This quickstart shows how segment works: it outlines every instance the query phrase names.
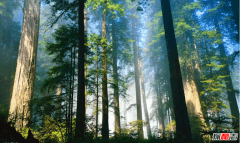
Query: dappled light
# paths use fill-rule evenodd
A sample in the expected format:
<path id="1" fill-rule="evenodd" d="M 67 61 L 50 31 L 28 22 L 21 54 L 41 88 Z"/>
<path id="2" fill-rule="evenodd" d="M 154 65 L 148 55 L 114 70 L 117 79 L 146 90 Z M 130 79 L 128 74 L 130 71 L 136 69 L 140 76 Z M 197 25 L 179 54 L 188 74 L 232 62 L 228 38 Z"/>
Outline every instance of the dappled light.
<path id="1" fill-rule="evenodd" d="M 0 142 L 62 143 L 187 143 L 212 143 L 224 140 L 235 142 L 239 142 L 239 92 L 240 88 L 239 81 L 239 0 L 233 0 L 78 0 L 0 0 Z"/>

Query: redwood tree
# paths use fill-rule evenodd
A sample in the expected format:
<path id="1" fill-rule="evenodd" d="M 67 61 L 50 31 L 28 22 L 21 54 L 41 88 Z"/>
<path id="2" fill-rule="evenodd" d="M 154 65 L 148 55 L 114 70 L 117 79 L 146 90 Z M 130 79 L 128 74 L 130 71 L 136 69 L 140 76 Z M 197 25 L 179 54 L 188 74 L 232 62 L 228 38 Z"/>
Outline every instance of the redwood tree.
<path id="1" fill-rule="evenodd" d="M 40 10 L 40 0 L 25 0 L 24 3 L 24 10 L 23 8 L 24 15 L 22 27 L 21 36 L 19 47 L 19 51 L 18 55 L 17 64 L 13 89 L 9 113 L 10 115 L 8 119 L 10 121 L 16 120 L 14 124 L 15 128 L 19 129 L 23 127 L 31 127 L 31 112 L 32 114 L 31 107 L 32 109 L 30 102 L 33 97 L 33 89 L 35 76 L 36 62 L 37 55 L 38 39 L 39 32 Z"/>
<path id="2" fill-rule="evenodd" d="M 75 138 L 79 138 L 82 140 L 84 140 L 85 122 L 85 88 L 84 69 L 84 60 L 85 62 L 84 54 L 85 50 L 84 49 L 84 39 L 85 41 L 84 34 L 84 2 L 87 0 L 79 0 L 79 9 L 78 13 L 79 19 L 78 18 L 79 34 L 79 39 L 78 62 L 78 83 L 77 102 L 77 112 L 76 123 Z"/>
<path id="3" fill-rule="evenodd" d="M 171 11 L 170 4 L 169 0 L 161 0 L 162 11 L 163 15 L 163 20 L 165 33 L 165 37 L 166 41 L 168 58 L 169 62 L 170 76 L 171 85 L 173 101 L 175 117 L 176 121 L 176 132 L 185 135 L 188 141 L 192 140 L 190 127 L 185 98 L 182 79 L 179 61 L 176 40 L 174 32 L 172 16 Z"/>

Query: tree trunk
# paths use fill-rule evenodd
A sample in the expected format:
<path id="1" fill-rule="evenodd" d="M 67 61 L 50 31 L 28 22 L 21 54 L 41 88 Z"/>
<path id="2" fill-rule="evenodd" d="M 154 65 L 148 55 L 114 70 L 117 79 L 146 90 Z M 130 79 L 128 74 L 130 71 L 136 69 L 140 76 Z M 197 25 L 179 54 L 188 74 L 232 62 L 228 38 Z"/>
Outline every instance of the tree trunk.
<path id="1" fill-rule="evenodd" d="M 224 60 L 220 60 L 220 61 L 222 65 L 226 65 L 223 69 L 223 74 L 228 77 L 224 78 L 226 86 L 227 86 L 227 90 L 228 98 L 230 106 L 232 116 L 234 116 L 233 120 L 234 124 L 234 126 L 239 126 L 239 109 L 237 103 L 236 97 L 235 94 L 235 90 L 234 90 L 231 77 L 228 62 Z M 224 47 L 224 45 L 223 44 L 219 44 L 219 48 L 218 46 L 220 52 L 220 56 L 224 59 L 226 59 L 227 58 L 226 53 Z M 214 22 L 217 31 L 221 31 L 220 30 L 217 19 L 215 17 Z M 235 131 L 236 132 L 238 132 L 236 128 Z"/>
<path id="2" fill-rule="evenodd" d="M 149 118 L 147 106 L 145 94 L 144 78 L 143 72 L 141 59 L 139 59 L 139 65 L 141 78 L 141 82 L 142 94 L 144 107 L 145 119 L 147 123 L 147 135 L 148 137 L 151 136 L 151 131 Z"/>
<path id="3" fill-rule="evenodd" d="M 157 93 L 158 107 L 159 121 L 159 125 L 160 123 L 159 129 L 162 129 L 162 137 L 165 137 L 165 125 L 164 121 L 163 106 L 162 96 L 161 87 L 159 86 L 157 86 Z"/>
<path id="4" fill-rule="evenodd" d="M 191 31 L 188 36 L 189 36 L 190 40 L 190 50 L 192 50 L 194 54 L 191 59 L 192 59 L 193 71 L 194 69 L 193 73 L 194 71 L 194 77 L 195 81 L 194 79 L 197 88 L 198 94 L 200 98 L 200 101 L 205 101 L 206 99 L 205 100 L 204 95 L 200 96 L 201 92 L 202 91 L 203 91 L 202 83 L 200 82 L 201 80 L 201 72 L 199 62 L 198 52 L 197 47 L 195 43 L 194 37 L 193 36 Z M 205 108 L 204 110 L 202 106 L 202 111 L 204 116 L 207 116 L 207 113 Z"/>
<path id="5" fill-rule="evenodd" d="M 135 80 L 136 94 L 137 110 L 137 119 L 140 123 L 141 122 L 138 128 L 138 137 L 142 139 L 143 139 L 143 129 L 142 118 L 141 99 L 140 92 L 139 75 L 138 58 L 136 42 L 136 37 L 135 24 L 135 19 L 132 19 L 132 23 L 133 35 L 133 40 L 135 40 L 133 43 L 134 60 L 135 74 Z"/>
<path id="6" fill-rule="evenodd" d="M 99 103 L 98 99 L 99 101 L 98 90 L 98 45 L 97 48 L 97 99 L 96 104 L 97 102 L 96 107 L 96 127 L 95 138 L 99 137 L 98 136 L 98 101 Z"/>
<path id="7" fill-rule="evenodd" d="M 87 8 L 84 8 L 84 33 L 85 35 L 83 36 L 87 37 Z M 85 102 L 86 104 L 87 94 L 88 96 L 87 89 L 87 84 L 86 80 L 85 80 L 86 84 L 85 82 Z M 86 62 L 85 64 L 85 79 L 87 79 L 86 76 L 87 78 L 87 68 L 88 66 Z M 86 110 L 87 104 L 84 106 L 86 106 L 85 109 L 85 117 L 86 115 Z M 85 58 L 87 61 L 87 55 L 85 52 Z M 86 49 L 87 46 L 84 45 L 85 49 Z"/>
<path id="8" fill-rule="evenodd" d="M 117 49 L 115 28 L 115 19 L 113 19 L 112 22 L 112 29 L 113 45 L 113 50 L 112 54 L 113 60 L 113 78 L 114 86 L 113 84 L 114 88 L 114 104 L 115 120 L 115 136 L 118 137 L 121 133 L 120 123 L 120 119 L 119 102 L 119 91 L 118 82 L 117 61 Z"/>
<path id="9" fill-rule="evenodd" d="M 165 31 L 165 36 L 167 48 L 168 58 L 169 62 L 170 76 L 171 85 L 173 101 L 174 106 L 174 110 L 176 122 L 176 129 L 177 133 L 180 133 L 184 135 L 188 141 L 192 140 L 191 133 L 191 129 L 190 127 L 185 98 L 182 80 L 178 56 L 177 46 L 174 31 L 172 17 L 170 5 L 169 0 L 161 0 L 164 27 Z"/>
<path id="10" fill-rule="evenodd" d="M 78 63 L 78 83 L 77 102 L 77 113 L 76 122 L 75 137 L 84 141 L 85 122 L 85 88 L 84 69 L 84 64 L 85 60 L 84 53 L 85 53 L 84 44 L 85 39 L 84 34 L 84 1 L 79 1 L 79 22 L 78 20 L 79 26 L 79 38 Z"/>
<path id="11" fill-rule="evenodd" d="M 61 105 L 62 95 L 62 91 L 61 84 L 59 84 L 57 90 L 57 99 L 58 101 L 56 107 L 56 119 L 57 119 L 61 122 L 62 117 L 61 112 Z"/>
<path id="12" fill-rule="evenodd" d="M 106 140 L 110 139 L 109 138 L 109 134 L 108 119 L 108 101 L 107 84 L 107 49 L 106 44 L 107 44 L 105 40 L 104 46 L 102 46 L 103 57 L 102 58 L 103 62 L 102 60 L 102 138 Z M 106 0 L 103 4 L 103 11 L 102 32 L 102 38 L 106 40 L 106 15 L 107 5 L 106 7 L 107 2 Z"/>
<path id="13" fill-rule="evenodd" d="M 187 108 L 188 113 L 190 121 L 191 131 L 194 142 L 203 142 L 200 132 L 201 126 L 205 121 L 203 120 L 203 116 L 201 106 L 198 92 L 194 77 L 194 71 L 192 63 L 192 59 L 190 53 L 190 49 L 187 42 L 187 32 L 185 32 L 183 36 L 183 40 L 185 43 L 186 47 L 183 47 L 180 57 L 185 57 L 180 60 L 184 61 L 184 66 L 183 64 L 181 70 L 182 68 L 183 81 L 185 96 Z"/>
<path id="14" fill-rule="evenodd" d="M 19 50 L 16 70 L 15 77 L 11 102 L 9 113 L 11 114 L 8 120 L 11 121 L 16 117 L 16 121 L 14 125 L 17 129 L 24 127 L 31 127 L 31 117 L 32 111 L 30 103 L 32 99 L 33 95 L 33 90 L 35 74 L 36 64 L 37 53 L 38 39 L 39 32 L 40 10 L 40 0 L 25 0 L 24 5 L 24 17 L 22 26 L 21 37 L 19 46 Z M 20 123 L 23 122 L 23 124 Z"/>

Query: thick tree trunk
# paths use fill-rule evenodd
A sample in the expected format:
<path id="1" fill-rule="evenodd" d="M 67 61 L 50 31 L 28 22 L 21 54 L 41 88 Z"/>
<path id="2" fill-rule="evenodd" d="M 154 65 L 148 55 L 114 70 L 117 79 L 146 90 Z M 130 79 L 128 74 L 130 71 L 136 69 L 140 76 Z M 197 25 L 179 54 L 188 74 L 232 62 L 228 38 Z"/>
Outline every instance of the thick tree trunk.
<path id="1" fill-rule="evenodd" d="M 137 110 L 137 120 L 141 123 L 138 128 L 138 137 L 142 139 L 143 139 L 143 129 L 142 118 L 141 99 L 140 90 L 139 75 L 138 58 L 136 42 L 136 37 L 135 24 L 135 19 L 132 19 L 132 23 L 133 35 L 133 40 L 135 40 L 133 43 L 134 60 L 135 76 L 135 80 L 136 94 Z"/>
<path id="2" fill-rule="evenodd" d="M 198 94 L 200 97 L 200 101 L 205 101 L 206 99 L 205 100 L 204 95 L 202 96 L 200 96 L 202 89 L 203 91 L 202 83 L 200 82 L 201 80 L 201 72 L 199 62 L 198 52 L 196 44 L 193 35 L 192 37 L 192 32 L 190 32 L 188 36 L 189 36 L 190 40 L 190 50 L 193 51 L 194 55 L 192 55 L 192 62 L 194 73 L 194 79 L 196 80 L 194 80 L 197 87 Z M 202 111 L 204 116 L 207 116 L 207 113 L 205 108 L 204 110 L 202 106 Z"/>
<path id="3" fill-rule="evenodd" d="M 234 116 L 233 120 L 234 124 L 234 126 L 239 126 L 239 109 L 237 103 L 236 97 L 235 94 L 235 90 L 234 90 L 231 77 L 228 62 L 224 60 L 220 60 L 220 61 L 222 65 L 226 65 L 223 69 L 223 73 L 226 77 L 227 76 L 224 80 L 225 80 L 225 83 L 227 87 L 227 91 L 228 97 L 229 102 L 232 116 Z M 223 44 L 219 44 L 219 48 L 218 46 L 220 52 L 220 56 L 224 59 L 227 59 L 226 53 L 224 47 L 224 45 Z M 215 26 L 217 29 L 217 31 L 221 31 L 220 30 L 217 19 L 215 17 L 214 22 Z M 239 132 L 236 130 L 235 128 L 235 132 Z"/>
<path id="4" fill-rule="evenodd" d="M 85 86 L 84 67 L 85 57 L 84 52 L 85 54 L 84 45 L 84 39 L 85 41 L 84 32 L 84 1 L 79 1 L 79 38 L 78 63 L 78 83 L 77 102 L 77 114 L 76 121 L 75 138 L 77 138 L 83 140 L 84 140 L 85 122 Z"/>
<path id="5" fill-rule="evenodd" d="M 192 140 L 191 131 L 187 110 L 185 99 L 185 98 L 182 79 L 179 62 L 178 55 L 177 46 L 174 31 L 172 17 L 170 5 L 169 0 L 161 0 L 164 27 L 165 31 L 165 36 L 167 48 L 168 58 L 169 62 L 170 76 L 171 85 L 173 101 L 174 106 L 174 110 L 176 122 L 176 129 L 177 133 L 180 133 L 184 135 L 188 141 Z"/>
<path id="6" fill-rule="evenodd" d="M 16 121 L 14 125 L 17 129 L 24 127 L 31 127 L 31 108 L 30 102 L 33 96 L 33 90 L 35 74 L 36 64 L 37 53 L 38 39 L 39 32 L 40 10 L 40 0 L 25 0 L 24 5 L 24 17 L 22 26 L 21 37 L 19 46 L 19 50 L 16 70 L 15 77 L 11 102 L 9 113 L 11 114 L 8 120 L 13 121 L 16 117 Z"/>
<path id="7" fill-rule="evenodd" d="M 104 46 L 102 48 L 103 55 L 102 60 L 102 138 L 106 140 L 110 139 L 109 138 L 109 134 L 108 117 L 108 101 L 107 84 L 107 48 L 108 47 Z M 106 40 L 106 15 L 106 3 L 107 1 L 103 3 L 103 11 L 102 32 L 102 38 Z M 103 44 L 106 45 L 107 43 Z M 104 41 L 106 42 L 108 41 Z"/>
<path id="8" fill-rule="evenodd" d="M 190 49 L 187 43 L 187 33 L 185 33 L 183 37 L 185 42 L 186 47 L 183 47 L 182 51 L 183 51 L 180 56 L 181 57 L 185 57 L 180 60 L 184 61 L 184 65 L 182 65 L 183 84 L 184 86 L 185 98 L 187 106 L 188 113 L 190 121 L 191 131 L 194 142 L 203 142 L 203 140 L 200 133 L 201 125 L 204 124 L 203 116 L 201 106 L 198 92 L 194 77 L 194 71 L 192 63 L 192 59 L 190 53 Z"/>
<path id="9" fill-rule="evenodd" d="M 151 136 L 151 131 L 149 118 L 147 106 L 145 92 L 144 77 L 143 72 L 141 59 L 139 59 L 139 65 L 141 78 L 141 82 L 142 94 L 144 107 L 145 119 L 147 123 L 147 135 L 148 137 Z"/>
<path id="10" fill-rule="evenodd" d="M 112 23 L 112 30 L 113 46 L 112 56 L 113 58 L 113 74 L 114 90 L 114 104 L 115 120 L 115 136 L 118 137 L 121 133 L 120 123 L 120 119 L 119 102 L 119 91 L 118 82 L 117 61 L 117 49 L 115 28 L 115 21 L 113 18 Z"/>

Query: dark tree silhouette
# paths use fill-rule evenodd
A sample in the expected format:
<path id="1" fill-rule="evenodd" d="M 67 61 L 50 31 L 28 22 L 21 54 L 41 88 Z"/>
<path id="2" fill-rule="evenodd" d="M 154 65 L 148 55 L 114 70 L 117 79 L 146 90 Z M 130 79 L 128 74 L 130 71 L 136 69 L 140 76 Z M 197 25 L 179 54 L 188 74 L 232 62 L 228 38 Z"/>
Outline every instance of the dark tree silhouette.
<path id="1" fill-rule="evenodd" d="M 78 23 L 79 29 L 79 41 L 78 60 L 78 84 L 77 103 L 77 112 L 76 123 L 75 138 L 81 138 L 81 140 L 84 140 L 85 122 L 85 90 L 84 71 L 84 60 L 85 62 L 84 53 L 84 14 L 84 4 L 85 0 L 79 0 L 79 19 Z"/>
<path id="2" fill-rule="evenodd" d="M 163 15 L 163 20 L 165 32 L 165 37 L 166 41 L 168 58 L 169 62 L 170 76 L 171 85 L 174 108 L 176 123 L 176 132 L 185 135 L 187 140 L 188 141 L 192 140 L 190 127 L 185 98 L 183 87 L 182 78 L 181 74 L 177 48 L 176 40 L 174 32 L 172 17 L 170 5 L 169 0 L 161 0 L 162 11 Z"/>

